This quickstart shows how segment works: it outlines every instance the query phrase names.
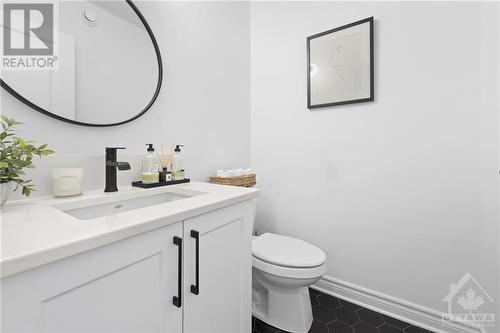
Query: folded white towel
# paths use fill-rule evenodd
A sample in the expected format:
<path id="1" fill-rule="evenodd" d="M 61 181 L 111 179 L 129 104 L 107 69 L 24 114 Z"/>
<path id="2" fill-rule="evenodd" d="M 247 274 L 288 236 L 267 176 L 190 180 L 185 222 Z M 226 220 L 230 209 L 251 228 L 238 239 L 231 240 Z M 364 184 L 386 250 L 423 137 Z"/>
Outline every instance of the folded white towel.
<path id="1" fill-rule="evenodd" d="M 218 169 L 216 173 L 217 177 L 237 177 L 247 175 L 249 175 L 253 173 L 253 170 L 251 169 L 243 169 L 239 168 L 241 169 Z"/>

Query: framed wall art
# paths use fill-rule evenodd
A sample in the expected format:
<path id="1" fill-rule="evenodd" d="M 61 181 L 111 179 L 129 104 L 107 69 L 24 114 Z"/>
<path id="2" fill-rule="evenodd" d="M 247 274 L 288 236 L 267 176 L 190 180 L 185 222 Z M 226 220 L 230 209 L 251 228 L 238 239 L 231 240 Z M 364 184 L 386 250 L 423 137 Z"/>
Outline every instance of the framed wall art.
<path id="1" fill-rule="evenodd" d="M 374 101 L 374 65 L 373 16 L 362 20 L 311 36 L 307 38 L 307 92 L 308 108 L 310 109 L 355 103 Z"/>

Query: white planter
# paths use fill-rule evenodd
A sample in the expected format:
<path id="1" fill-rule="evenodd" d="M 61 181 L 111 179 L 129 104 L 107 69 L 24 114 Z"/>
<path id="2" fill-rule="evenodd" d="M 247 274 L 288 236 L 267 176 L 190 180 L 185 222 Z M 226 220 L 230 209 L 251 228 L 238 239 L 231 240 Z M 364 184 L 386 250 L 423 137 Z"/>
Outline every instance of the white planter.
<path id="1" fill-rule="evenodd" d="M 14 182 L 13 184 L 12 180 L 11 182 L 4 183 L 0 183 L 0 198 L 1 200 L 0 207 L 3 207 L 12 192 Z"/>

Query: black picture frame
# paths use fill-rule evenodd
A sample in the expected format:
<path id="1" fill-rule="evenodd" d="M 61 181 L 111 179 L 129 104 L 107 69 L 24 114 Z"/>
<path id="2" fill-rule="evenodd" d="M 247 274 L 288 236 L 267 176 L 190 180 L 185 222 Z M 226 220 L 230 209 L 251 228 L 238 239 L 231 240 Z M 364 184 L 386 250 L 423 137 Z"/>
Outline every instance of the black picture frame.
<path id="1" fill-rule="evenodd" d="M 308 109 L 322 108 L 355 103 L 370 102 L 374 101 L 374 17 L 370 17 L 343 26 L 326 31 L 307 37 L 307 105 Z M 357 25 L 365 24 L 369 23 L 369 41 L 370 61 L 369 59 L 370 67 L 369 71 L 370 77 L 369 83 L 370 85 L 370 93 L 369 97 L 349 100 L 337 101 L 329 103 L 316 104 L 312 104 L 311 97 L 311 57 L 310 50 L 311 52 L 310 44 L 311 40 L 320 37 L 353 27 Z"/>
<path id="2" fill-rule="evenodd" d="M 0 86 L 15 98 L 29 107 L 45 115 L 58 120 L 75 125 L 90 127 L 106 127 L 122 125 L 132 121 L 142 116 L 149 110 L 156 100 L 161 89 L 163 78 L 163 67 L 162 58 L 158 44 L 153 32 L 144 16 L 133 2 L 132 0 L 124 0 L 130 7 L 140 20 L 144 26 L 151 40 L 157 60 L 158 72 L 158 78 L 154 93 L 148 104 L 136 115 L 128 119 L 119 122 L 111 123 L 102 123 L 104 124 L 82 122 L 60 116 L 47 110 L 32 102 L 20 94 L 10 86 L 2 79 L 0 79 Z"/>

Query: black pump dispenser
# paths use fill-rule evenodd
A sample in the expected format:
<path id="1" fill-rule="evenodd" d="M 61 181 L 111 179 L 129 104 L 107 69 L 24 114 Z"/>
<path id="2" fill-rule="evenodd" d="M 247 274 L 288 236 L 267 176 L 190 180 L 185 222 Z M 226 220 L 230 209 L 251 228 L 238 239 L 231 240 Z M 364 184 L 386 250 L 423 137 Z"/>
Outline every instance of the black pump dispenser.
<path id="1" fill-rule="evenodd" d="M 154 152 L 153 144 L 146 144 L 147 148 L 148 146 L 147 151 L 150 152 Z"/>
<path id="2" fill-rule="evenodd" d="M 184 161 L 182 156 L 180 147 L 185 147 L 182 145 L 176 145 L 176 148 L 174 149 L 174 153 L 172 157 L 172 179 L 175 180 L 181 180 L 185 179 Z"/>

